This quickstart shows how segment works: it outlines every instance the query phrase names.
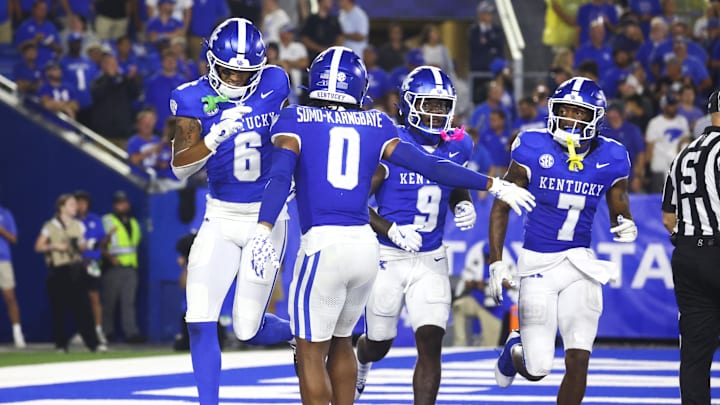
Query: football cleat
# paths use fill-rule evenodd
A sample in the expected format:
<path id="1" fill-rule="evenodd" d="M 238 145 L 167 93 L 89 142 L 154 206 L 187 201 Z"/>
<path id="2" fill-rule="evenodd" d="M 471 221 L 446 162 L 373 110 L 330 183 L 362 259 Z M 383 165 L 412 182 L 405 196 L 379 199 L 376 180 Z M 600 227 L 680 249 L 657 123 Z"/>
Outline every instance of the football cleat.
<path id="1" fill-rule="evenodd" d="M 513 364 L 512 355 L 513 348 L 517 345 L 521 345 L 520 331 L 512 330 L 507 339 L 504 347 L 497 361 L 495 369 L 495 379 L 498 386 L 502 388 L 505 388 L 511 385 L 517 373 L 517 371 Z"/>

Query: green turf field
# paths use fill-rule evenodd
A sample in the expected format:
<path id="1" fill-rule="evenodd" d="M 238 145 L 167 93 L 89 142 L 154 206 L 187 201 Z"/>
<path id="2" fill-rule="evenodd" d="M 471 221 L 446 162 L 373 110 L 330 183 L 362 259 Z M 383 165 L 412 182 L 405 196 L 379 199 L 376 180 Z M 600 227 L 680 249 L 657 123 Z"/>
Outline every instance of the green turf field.
<path id="1" fill-rule="evenodd" d="M 4 351 L 0 352 L 0 367 L 20 365 L 29 365 L 47 363 L 78 361 L 102 359 L 114 359 L 144 357 L 174 354 L 175 352 L 168 348 L 151 347 L 153 348 L 116 348 L 104 353 L 91 353 L 78 348 L 74 353 L 72 350 L 68 353 L 58 353 L 51 349 L 32 349 L 20 351 Z"/>

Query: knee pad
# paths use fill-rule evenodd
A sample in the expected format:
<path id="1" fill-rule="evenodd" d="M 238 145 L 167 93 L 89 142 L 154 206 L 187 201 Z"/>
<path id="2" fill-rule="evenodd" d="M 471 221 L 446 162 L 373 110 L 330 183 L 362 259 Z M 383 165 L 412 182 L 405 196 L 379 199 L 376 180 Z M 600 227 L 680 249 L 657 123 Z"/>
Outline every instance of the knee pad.
<path id="1" fill-rule="evenodd" d="M 262 320 L 262 313 L 251 312 L 249 311 L 242 314 L 235 314 L 233 317 L 233 331 L 238 339 L 244 341 L 253 338 L 257 333 L 260 328 Z"/>

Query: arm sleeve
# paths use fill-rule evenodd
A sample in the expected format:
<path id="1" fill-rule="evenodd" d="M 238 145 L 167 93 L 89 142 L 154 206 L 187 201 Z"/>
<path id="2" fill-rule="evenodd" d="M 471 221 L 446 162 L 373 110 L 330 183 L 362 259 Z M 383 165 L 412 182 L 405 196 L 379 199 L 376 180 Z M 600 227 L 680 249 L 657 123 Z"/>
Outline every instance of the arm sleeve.
<path id="1" fill-rule="evenodd" d="M 389 158 L 390 162 L 404 167 L 419 173 L 430 179 L 447 186 L 458 188 L 466 188 L 480 190 L 486 190 L 488 187 L 488 181 L 489 177 L 467 169 L 448 160 L 443 159 L 427 154 L 411 144 L 401 141 L 397 145 L 393 152 Z"/>
<path id="2" fill-rule="evenodd" d="M 290 190 L 293 175 L 297 161 L 298 156 L 293 151 L 282 148 L 275 148 L 272 157 L 272 166 L 270 172 L 270 178 L 264 192 L 258 219 L 259 222 L 266 222 L 274 225 L 285 203 Z"/>

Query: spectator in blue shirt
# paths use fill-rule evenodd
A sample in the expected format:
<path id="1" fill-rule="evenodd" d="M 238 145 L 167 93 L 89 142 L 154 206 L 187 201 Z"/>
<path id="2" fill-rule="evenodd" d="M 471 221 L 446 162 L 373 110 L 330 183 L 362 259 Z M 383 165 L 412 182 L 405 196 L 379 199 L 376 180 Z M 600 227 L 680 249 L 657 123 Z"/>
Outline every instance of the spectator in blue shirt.
<path id="1" fill-rule="evenodd" d="M 182 21 L 176 19 L 172 17 L 175 1 L 173 0 L 159 0 L 158 5 L 158 13 L 157 17 L 152 18 L 148 21 L 146 29 L 147 38 L 150 43 L 154 43 L 161 39 L 184 36 L 184 25 Z"/>
<path id="2" fill-rule="evenodd" d="M 45 69 L 45 82 L 41 86 L 38 92 L 42 106 L 48 110 L 57 113 L 63 112 L 74 119 L 79 109 L 79 105 L 74 89 L 63 82 L 62 69 L 60 65 L 56 62 L 49 62 Z"/>
<path id="3" fill-rule="evenodd" d="M 650 31 L 648 40 L 643 43 L 638 49 L 635 55 L 635 57 L 643 66 L 647 72 L 647 77 L 649 82 L 653 83 L 656 78 L 651 70 L 652 58 L 656 53 L 658 48 L 667 38 L 669 30 L 668 26 L 664 19 L 660 17 L 654 17 L 650 24 Z"/>
<path id="4" fill-rule="evenodd" d="M 512 135 L 506 126 L 506 121 L 507 117 L 504 111 L 497 109 L 490 112 L 489 121 L 489 127 L 484 131 L 479 133 L 478 143 L 482 145 L 489 151 L 491 158 L 491 167 L 488 174 L 490 176 L 501 176 L 506 172 L 511 160 L 510 156 L 509 141 Z"/>
<path id="5" fill-rule="evenodd" d="M 14 343 L 16 348 L 25 348 L 26 344 L 24 338 L 21 327 L 19 306 L 15 294 L 15 285 L 14 270 L 12 265 L 10 245 L 17 243 L 17 229 L 13 215 L 8 209 L 0 206 L 0 290 L 4 299 L 9 319 L 12 325 Z"/>
<path id="6" fill-rule="evenodd" d="M 620 104 L 612 103 L 607 110 L 606 120 L 607 124 L 602 131 L 603 136 L 617 141 L 626 147 L 631 163 L 633 169 L 630 179 L 630 188 L 632 192 L 641 192 L 643 188 L 646 162 L 645 157 L 646 144 L 642 132 L 639 127 L 632 123 L 625 121 L 623 114 L 623 108 Z"/>
<path id="7" fill-rule="evenodd" d="M 198 65 L 196 62 L 188 57 L 186 41 L 185 37 L 176 37 L 171 40 L 170 45 L 170 49 L 174 52 L 177 57 L 177 71 L 188 81 L 194 80 L 200 77 Z"/>
<path id="8" fill-rule="evenodd" d="M 601 85 L 607 99 L 612 99 L 617 97 L 619 83 L 630 74 L 632 69 L 631 63 L 632 61 L 630 53 L 626 49 L 620 48 L 613 49 L 613 59 L 614 63 L 611 68 L 603 72 L 604 73 L 601 77 Z"/>
<path id="9" fill-rule="evenodd" d="M 68 54 L 62 57 L 59 62 L 62 69 L 62 76 L 66 84 L 72 88 L 76 96 L 79 109 L 77 119 L 81 122 L 86 123 L 90 121 L 87 115 L 92 102 L 92 97 L 90 91 L 90 84 L 94 78 L 98 76 L 99 70 L 96 64 L 87 57 L 82 55 L 81 51 L 83 38 L 81 34 L 77 33 L 71 33 L 68 38 Z"/>
<path id="10" fill-rule="evenodd" d="M 13 78 L 17 86 L 18 92 L 22 94 L 36 94 L 39 89 L 43 79 L 42 69 L 37 63 L 37 58 L 38 54 L 36 45 L 31 42 L 27 42 L 20 47 L 21 59 L 13 67 Z"/>
<path id="11" fill-rule="evenodd" d="M 589 41 L 579 47 L 575 54 L 574 67 L 576 70 L 579 64 L 587 60 L 593 60 L 598 66 L 598 71 L 606 71 L 613 67 L 612 50 L 605 42 L 606 34 L 606 29 L 603 23 L 599 20 L 594 20 L 589 31 Z"/>
<path id="12" fill-rule="evenodd" d="M 117 40 L 116 45 L 116 54 L 119 67 L 121 74 L 131 76 L 139 73 L 139 63 L 132 46 L 132 41 L 130 37 L 126 35 L 124 35 Z"/>
<path id="13" fill-rule="evenodd" d="M 406 76 L 414 69 L 425 64 L 421 49 L 416 48 L 408 51 L 405 55 L 405 65 L 396 68 L 390 72 L 390 88 L 398 92 Z"/>
<path id="14" fill-rule="evenodd" d="M 102 242 L 106 235 L 101 217 L 95 213 L 90 211 L 91 203 L 91 195 L 85 191 L 79 190 L 74 193 L 77 204 L 77 214 L 76 218 L 82 222 L 85 228 L 85 232 L 84 236 L 86 243 L 86 249 L 82 254 L 84 264 L 86 271 L 88 295 L 92 312 L 95 327 L 95 331 L 100 345 L 106 345 L 107 341 L 102 328 L 102 307 L 99 294 L 101 270 L 100 263 L 102 256 L 100 247 Z M 106 348 L 99 348 L 103 352 Z"/>
<path id="15" fill-rule="evenodd" d="M 697 99 L 694 86 L 688 85 L 684 85 L 680 92 L 680 102 L 678 110 L 678 114 L 683 116 L 687 119 L 691 132 L 695 134 L 695 125 L 698 119 L 699 119 L 705 115 L 695 104 Z"/>
<path id="16" fill-rule="evenodd" d="M 481 134 L 487 130 L 490 126 L 490 115 L 493 110 L 501 110 L 503 109 L 501 101 L 504 93 L 501 85 L 495 81 L 488 82 L 487 98 L 485 102 L 477 106 L 470 116 L 469 125 L 477 134 Z M 507 111 L 503 111 L 506 118 L 509 115 Z"/>
<path id="17" fill-rule="evenodd" d="M 188 31 L 188 47 L 190 55 L 198 55 L 202 46 L 204 39 L 209 37 L 217 23 L 230 16 L 230 12 L 226 0 L 193 0 L 190 23 Z"/>
<path id="18" fill-rule="evenodd" d="M 685 39 L 677 36 L 673 42 L 673 49 L 675 57 L 682 63 L 682 73 L 684 77 L 689 77 L 696 88 L 698 93 L 702 95 L 702 99 L 705 100 L 705 91 L 709 89 L 712 84 L 708 71 L 703 62 L 699 61 L 694 57 L 688 55 L 688 41 Z"/>
<path id="19" fill-rule="evenodd" d="M 147 80 L 144 87 L 145 91 L 145 104 L 154 107 L 157 113 L 157 121 L 155 127 L 155 132 L 162 133 L 165 121 L 171 114 L 169 106 L 170 96 L 171 91 L 187 80 L 177 72 L 177 57 L 172 50 L 168 49 L 162 52 L 162 70 Z"/>
<path id="20" fill-rule="evenodd" d="M 36 1 L 33 5 L 31 17 L 22 22 L 15 32 L 15 44 L 18 48 L 26 42 L 33 42 L 38 48 L 38 65 L 43 66 L 62 52 L 59 41 L 59 35 L 57 30 L 53 24 L 47 19 L 47 4 L 43 1 Z"/>
<path id="21" fill-rule="evenodd" d="M 368 79 L 369 81 L 367 94 L 373 101 L 373 106 L 382 106 L 384 103 L 386 94 L 390 90 L 389 79 L 387 73 L 377 65 L 377 53 L 375 49 L 372 45 L 369 45 L 364 49 L 363 58 L 368 74 Z"/>
<path id="22" fill-rule="evenodd" d="M 512 125 L 512 132 L 516 132 L 518 133 L 530 129 L 543 129 L 547 127 L 546 117 L 541 116 L 538 112 L 536 104 L 532 96 L 528 96 L 521 99 L 518 103 L 518 117 Z"/>
<path id="23" fill-rule="evenodd" d="M 646 40 L 649 36 L 651 21 L 653 18 L 662 14 L 662 9 L 660 4 L 660 0 L 629 0 L 629 7 L 632 12 L 637 15 L 640 20 L 642 30 Z"/>
<path id="24" fill-rule="evenodd" d="M 145 174 L 148 168 L 155 172 L 158 161 L 159 154 L 162 148 L 161 138 L 154 133 L 157 121 L 157 115 L 155 109 L 151 107 L 146 107 L 137 114 L 136 121 L 136 133 L 128 140 L 127 147 L 130 162 L 136 170 Z"/>
<path id="25" fill-rule="evenodd" d="M 593 23 L 598 22 L 602 23 L 611 33 L 618 22 L 618 16 L 614 4 L 601 0 L 591 0 L 591 1 L 579 7 L 576 19 L 576 23 L 579 28 L 577 46 L 581 47 L 590 40 L 590 29 Z"/>

